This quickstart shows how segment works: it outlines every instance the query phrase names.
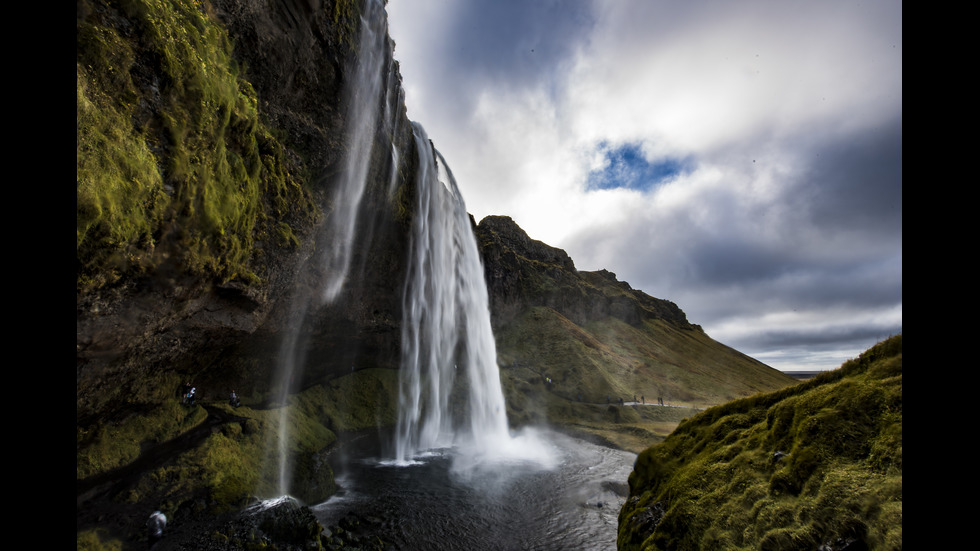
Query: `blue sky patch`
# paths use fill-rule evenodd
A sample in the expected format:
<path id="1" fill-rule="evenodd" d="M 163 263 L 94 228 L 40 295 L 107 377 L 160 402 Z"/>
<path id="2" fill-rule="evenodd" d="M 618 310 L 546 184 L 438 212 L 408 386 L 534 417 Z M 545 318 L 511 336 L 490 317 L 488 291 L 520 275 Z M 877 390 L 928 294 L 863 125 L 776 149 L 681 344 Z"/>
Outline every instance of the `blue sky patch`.
<path id="1" fill-rule="evenodd" d="M 666 181 L 671 180 L 680 174 L 689 170 L 688 164 L 685 160 L 667 157 L 651 163 L 644 156 L 639 144 L 633 143 L 614 148 L 606 149 L 605 154 L 607 162 L 603 169 L 589 172 L 586 188 L 590 190 L 624 188 L 646 192 Z"/>

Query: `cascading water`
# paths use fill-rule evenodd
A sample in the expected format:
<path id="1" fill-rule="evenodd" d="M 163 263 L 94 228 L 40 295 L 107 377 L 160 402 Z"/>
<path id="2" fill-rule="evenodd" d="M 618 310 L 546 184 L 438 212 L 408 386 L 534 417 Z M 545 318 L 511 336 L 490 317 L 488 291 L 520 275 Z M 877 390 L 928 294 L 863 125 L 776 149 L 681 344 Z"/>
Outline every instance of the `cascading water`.
<path id="1" fill-rule="evenodd" d="M 419 166 L 416 177 L 417 201 L 403 299 L 402 340 L 398 418 L 394 446 L 395 464 L 409 464 L 418 453 L 435 448 L 454 448 L 459 466 L 479 466 L 498 458 L 545 459 L 548 453 L 525 436 L 510 437 L 490 321 L 486 284 L 471 223 L 452 174 L 418 123 L 412 125 Z M 403 98 L 395 66 L 386 61 L 388 42 L 383 1 L 366 0 L 362 15 L 356 67 L 345 91 L 347 110 L 346 163 L 327 212 L 324 234 L 319 237 L 320 255 L 312 259 L 306 286 L 295 292 L 291 317 L 279 350 L 277 381 L 280 412 L 278 443 L 272 448 L 278 452 L 278 495 L 289 495 L 293 479 L 291 432 L 295 422 L 289 401 L 306 368 L 310 321 L 323 307 L 337 301 L 351 275 L 355 247 L 371 239 L 356 233 L 371 225 L 357 222 L 365 209 L 361 205 L 369 180 L 379 174 L 370 172 L 379 120 L 383 115 L 386 135 L 396 135 Z M 399 161 L 412 155 L 392 145 L 387 190 L 392 195 L 400 184 Z"/>
<path id="2" fill-rule="evenodd" d="M 357 304 L 358 274 L 358 248 L 369 247 L 379 220 L 357 220 L 378 211 L 361 204 L 366 192 L 370 203 L 385 177 L 389 200 L 412 188 L 417 193 L 403 286 L 399 408 L 393 447 L 355 447 L 333 456 L 332 463 L 349 455 L 358 459 L 341 470 L 332 465 L 343 490 L 316 507 L 320 520 L 329 526 L 353 508 L 383 521 L 372 539 L 391 541 L 399 548 L 473 549 L 478 548 L 595 549 L 615 540 L 615 512 L 624 499 L 610 494 L 607 481 L 623 479 L 633 461 L 629 454 L 599 449 L 582 454 L 583 446 L 555 435 L 531 430 L 510 434 L 490 320 L 488 294 L 470 218 L 450 170 L 419 124 L 412 124 L 415 152 L 399 125 L 404 112 L 397 70 L 386 56 L 388 44 L 382 0 L 365 0 L 357 55 L 358 67 L 347 81 L 347 161 L 326 214 L 325 233 L 316 241 L 322 256 L 311 257 L 295 293 L 290 318 L 279 352 L 278 397 L 281 412 L 277 445 L 268 447 L 271 454 L 278 452 L 279 497 L 259 504 L 273 506 L 307 481 L 293 479 L 291 427 L 301 421 L 290 402 L 309 365 L 322 352 L 308 353 L 319 316 L 337 305 Z M 384 158 L 380 151 L 372 151 L 378 135 L 401 136 L 391 144 L 389 172 L 372 169 L 371 160 Z M 414 182 L 406 182 L 401 170 L 417 159 L 418 167 Z"/>
<path id="3" fill-rule="evenodd" d="M 319 305 L 330 304 L 336 300 L 349 276 L 358 217 L 367 182 L 382 93 L 387 35 L 384 5 L 380 0 L 367 0 L 363 10 L 355 71 L 345 90 L 346 124 L 347 128 L 345 166 L 337 183 L 327 216 L 325 232 L 320 241 L 331 245 L 321 249 L 321 255 L 315 260 L 319 265 L 314 271 L 322 275 L 319 281 L 310 284 L 314 288 L 298 290 L 295 294 L 290 321 L 280 348 L 277 375 L 279 387 L 278 401 L 281 405 L 278 435 L 278 483 L 280 496 L 289 494 L 292 469 L 290 446 L 290 409 L 287 404 L 294 380 L 302 375 L 306 352 L 305 326 L 312 302 Z M 385 115 L 391 116 L 391 97 L 386 97 Z"/>
<path id="4" fill-rule="evenodd" d="M 357 65 L 352 84 L 348 89 L 348 114 L 346 123 L 349 133 L 346 142 L 348 149 L 343 179 L 337 187 L 332 211 L 329 215 L 330 235 L 333 245 L 325 251 L 324 263 L 327 279 L 323 286 L 323 299 L 330 303 L 338 296 L 349 273 L 356 225 L 360 205 L 366 186 L 378 116 L 378 99 L 382 91 L 384 56 L 387 35 L 384 25 L 385 17 L 383 4 L 376 0 L 366 2 L 366 13 L 362 16 Z"/>
<path id="5" fill-rule="evenodd" d="M 417 210 L 413 228 L 409 266 L 404 293 L 404 316 L 402 328 L 402 356 L 398 422 L 395 445 L 395 462 L 408 463 L 423 450 L 451 447 L 470 464 L 513 456 L 518 446 L 524 454 L 532 450 L 525 442 L 517 445 L 509 432 L 490 319 L 488 295 L 483 269 L 470 219 L 454 178 L 443 157 L 435 150 L 421 125 L 414 123 L 413 128 L 419 159 L 417 178 Z"/>

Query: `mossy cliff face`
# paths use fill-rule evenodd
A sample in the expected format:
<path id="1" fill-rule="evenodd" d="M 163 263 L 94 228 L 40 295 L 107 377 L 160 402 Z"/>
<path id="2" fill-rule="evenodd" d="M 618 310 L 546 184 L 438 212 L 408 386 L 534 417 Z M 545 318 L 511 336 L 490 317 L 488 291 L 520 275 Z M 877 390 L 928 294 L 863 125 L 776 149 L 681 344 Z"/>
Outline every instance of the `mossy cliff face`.
<path id="1" fill-rule="evenodd" d="M 902 335 L 883 341 L 840 368 L 784 390 L 735 401 L 707 410 L 682 424 L 665 440 L 641 453 L 629 478 L 630 496 L 619 515 L 619 550 L 717 549 L 902 549 Z"/>
<path id="2" fill-rule="evenodd" d="M 304 262 L 333 243 L 318 243 L 320 228 L 329 218 L 340 164 L 346 152 L 344 83 L 358 55 L 353 45 L 360 28 L 359 2 L 136 1 L 100 2 L 83 0 L 77 4 L 77 97 L 78 110 L 77 189 L 77 402 L 79 420 L 135 404 L 159 403 L 187 378 L 222 395 L 233 387 L 248 396 L 268 385 L 271 352 L 296 300 L 294 290 L 318 276 Z M 380 120 L 357 235 L 353 282 L 313 330 L 328 341 L 360 341 L 380 351 L 398 347 L 389 341 L 401 312 L 390 282 L 399 280 L 411 183 L 400 175 L 414 174 L 411 155 L 402 155 L 402 166 L 392 168 L 390 151 L 413 143 L 401 98 L 399 76 L 389 48 L 383 69 L 389 90 L 376 108 L 395 113 L 387 120 Z"/>
<path id="3" fill-rule="evenodd" d="M 256 94 L 233 50 L 232 39 L 203 3 L 158 1 L 103 3 L 78 2 L 77 45 L 77 231 L 78 289 L 81 294 L 113 286 L 118 280 L 165 270 L 203 277 L 219 283 L 260 284 L 270 262 L 265 252 L 296 244 L 293 227 L 306 231 L 316 216 L 315 206 L 301 175 L 308 168 L 292 159 L 284 144 L 272 134 L 275 128 L 263 123 Z"/>
<path id="4" fill-rule="evenodd" d="M 166 501 L 168 512 L 222 508 L 270 486 L 259 466 L 278 424 L 275 375 L 280 345 L 298 304 L 305 306 L 309 322 L 301 337 L 310 341 L 306 373 L 291 383 L 298 414 L 298 475 L 319 482 L 304 499 L 320 500 L 334 489 L 321 455 L 342 432 L 394 423 L 391 407 L 374 407 L 381 395 L 394 395 L 399 346 L 400 289 L 414 189 L 414 143 L 389 39 L 378 69 L 385 79 L 377 103 L 378 116 L 347 286 L 335 301 L 326 305 L 316 295 L 318 253 L 335 246 L 323 230 L 336 209 L 335 193 L 348 149 L 347 86 L 360 59 L 358 42 L 364 5 L 361 1 L 159 0 L 80 0 L 77 4 L 77 402 L 77 465 L 80 503 L 107 495 L 104 481 L 116 477 L 130 486 L 111 499 L 128 503 L 133 512 Z M 181 406 L 177 395 L 184 381 L 198 387 L 198 407 Z M 149 463 L 149 449 L 161 453 L 180 443 L 164 463 Z M 242 397 L 243 409 L 229 410 L 225 403 L 232 388 Z"/>

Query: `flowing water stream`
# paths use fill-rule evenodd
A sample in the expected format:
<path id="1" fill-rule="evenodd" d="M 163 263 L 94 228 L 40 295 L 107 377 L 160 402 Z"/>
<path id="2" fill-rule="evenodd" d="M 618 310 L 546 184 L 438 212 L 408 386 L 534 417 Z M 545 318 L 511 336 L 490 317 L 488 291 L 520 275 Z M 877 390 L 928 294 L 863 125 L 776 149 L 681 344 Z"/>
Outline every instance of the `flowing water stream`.
<path id="1" fill-rule="evenodd" d="M 504 399 L 499 377 L 494 337 L 491 329 L 488 294 L 475 238 L 467 212 L 454 178 L 445 161 L 433 147 L 421 125 L 413 124 L 419 161 L 417 178 L 418 196 L 411 245 L 409 270 L 404 291 L 404 318 L 402 322 L 402 351 L 398 430 L 396 434 L 395 459 L 404 463 L 421 451 L 453 445 L 483 456 L 496 453 L 511 453 Z"/>
<path id="2" fill-rule="evenodd" d="M 276 373 L 277 401 L 282 405 L 276 442 L 271 447 L 277 449 L 274 460 L 278 469 L 279 492 L 284 495 L 289 493 L 292 479 L 291 434 L 291 409 L 288 405 L 294 381 L 301 378 L 306 362 L 307 345 L 305 330 L 316 307 L 335 302 L 351 274 L 351 264 L 356 238 L 356 228 L 366 187 L 379 115 L 379 101 L 383 96 L 385 124 L 390 126 L 394 117 L 393 102 L 404 100 L 391 90 L 392 75 L 383 72 L 387 42 L 386 17 L 382 0 L 368 0 L 364 2 L 356 63 L 350 79 L 344 90 L 347 132 L 344 138 L 346 149 L 345 161 L 326 209 L 326 221 L 320 241 L 331 246 L 321 247 L 313 261 L 317 265 L 311 270 L 322 275 L 307 284 L 311 289 L 299 289 L 295 292 L 289 321 L 280 346 Z M 396 173 L 397 163 L 392 167 L 392 181 Z M 397 151 L 391 153 L 397 161 Z"/>

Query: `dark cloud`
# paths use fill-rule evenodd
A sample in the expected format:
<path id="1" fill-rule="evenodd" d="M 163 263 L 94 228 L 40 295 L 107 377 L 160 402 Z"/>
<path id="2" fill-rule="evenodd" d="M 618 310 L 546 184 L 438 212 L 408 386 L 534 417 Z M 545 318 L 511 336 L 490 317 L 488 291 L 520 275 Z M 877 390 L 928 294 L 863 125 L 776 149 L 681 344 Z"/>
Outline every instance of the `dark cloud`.
<path id="1" fill-rule="evenodd" d="M 591 0 L 553 0 L 547 1 L 497 0 L 489 2 L 463 2 L 452 21 L 446 37 L 447 51 L 444 60 L 447 71 L 475 80 L 474 84 L 482 85 L 505 82 L 512 86 L 537 85 L 542 77 L 560 65 L 588 35 L 594 22 Z"/>
<path id="2" fill-rule="evenodd" d="M 898 118 L 885 125 L 866 130 L 854 136 L 819 144 L 812 150 L 809 169 L 799 183 L 805 188 L 808 205 L 806 213 L 812 225 L 830 230 L 872 232 L 880 237 L 890 234 L 900 241 L 902 225 L 902 120 Z"/>
<path id="3" fill-rule="evenodd" d="M 870 325 L 866 323 L 842 324 L 831 325 L 819 330 L 807 329 L 789 329 L 764 331 L 742 339 L 738 342 L 743 349 L 765 350 L 830 351 L 843 349 L 864 350 L 877 342 L 902 331 L 902 324 L 892 324 Z"/>

